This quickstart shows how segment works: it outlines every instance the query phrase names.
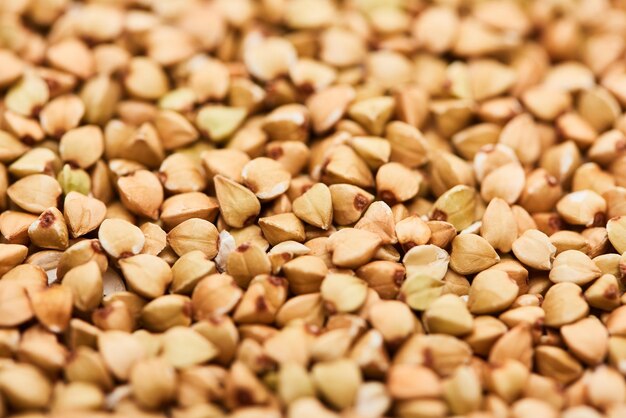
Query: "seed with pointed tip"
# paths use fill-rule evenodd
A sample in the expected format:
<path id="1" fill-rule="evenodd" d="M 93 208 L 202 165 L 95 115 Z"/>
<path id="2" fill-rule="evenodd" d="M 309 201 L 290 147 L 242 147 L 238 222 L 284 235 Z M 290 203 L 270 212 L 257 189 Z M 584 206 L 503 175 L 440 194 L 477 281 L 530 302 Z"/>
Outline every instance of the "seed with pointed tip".
<path id="1" fill-rule="evenodd" d="M 25 210 L 34 213 L 39 214 L 51 207 L 56 207 L 58 199 L 62 192 L 60 185 L 55 179 L 47 175 L 41 174 L 35 174 L 22 178 L 8 187 L 7 192 L 12 201 Z"/>
<path id="2" fill-rule="evenodd" d="M 227 224 L 236 228 L 240 228 L 252 222 L 260 212 L 260 203 L 254 193 L 247 188 L 221 175 L 217 175 L 214 179 L 216 194 L 219 204 L 221 214 Z"/>
<path id="3" fill-rule="evenodd" d="M 140 253 L 145 243 L 145 237 L 141 230 L 136 226 L 127 221 L 120 219 L 105 219 L 101 224 L 98 233 L 98 237 L 103 249 L 111 256 L 117 258 L 122 258 L 132 256 Z"/>
<path id="4" fill-rule="evenodd" d="M 28 229 L 28 233 L 32 243 L 40 247 L 45 248 L 62 250 L 66 249 L 69 244 L 68 230 L 62 213 L 55 207 L 51 207 L 43 212 L 36 221 L 31 224 Z"/>
<path id="5" fill-rule="evenodd" d="M 155 298 L 164 294 L 172 279 L 172 273 L 168 264 L 159 257 L 146 254 L 140 254 L 130 257 L 124 258 L 119 261 L 122 272 L 130 288 L 141 296 L 148 298 Z"/>

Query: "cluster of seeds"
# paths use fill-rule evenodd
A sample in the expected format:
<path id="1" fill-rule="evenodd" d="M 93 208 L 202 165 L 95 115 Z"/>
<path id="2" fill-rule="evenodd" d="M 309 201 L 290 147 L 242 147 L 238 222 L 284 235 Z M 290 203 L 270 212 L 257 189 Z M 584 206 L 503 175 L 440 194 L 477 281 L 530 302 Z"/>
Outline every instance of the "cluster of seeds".
<path id="1" fill-rule="evenodd" d="M 0 10 L 0 415 L 77 417 L 270 418 L 442 418 L 622 418 L 626 416 L 626 114 L 626 6 L 619 0 L 83 0 L 4 0 Z"/>

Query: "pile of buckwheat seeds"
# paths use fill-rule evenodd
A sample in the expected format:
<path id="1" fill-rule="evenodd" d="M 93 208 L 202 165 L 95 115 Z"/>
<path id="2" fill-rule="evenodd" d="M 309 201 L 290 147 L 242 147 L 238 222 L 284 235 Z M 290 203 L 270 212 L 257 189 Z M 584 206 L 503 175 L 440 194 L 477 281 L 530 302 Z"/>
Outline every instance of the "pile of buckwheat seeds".
<path id="1" fill-rule="evenodd" d="M 626 135 L 626 1 L 615 0 L 3 0 L 0 11 L 0 417 L 343 418 L 626 418 Z"/>

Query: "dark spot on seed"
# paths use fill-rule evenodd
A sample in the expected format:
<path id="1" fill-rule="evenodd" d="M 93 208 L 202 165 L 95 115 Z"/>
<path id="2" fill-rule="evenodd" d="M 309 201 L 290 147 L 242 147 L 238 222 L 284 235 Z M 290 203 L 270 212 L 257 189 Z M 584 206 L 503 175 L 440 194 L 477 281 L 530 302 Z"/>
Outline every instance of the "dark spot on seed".
<path id="1" fill-rule="evenodd" d="M 607 287 L 607 288 L 603 294 L 605 298 L 610 299 L 615 299 L 618 297 L 619 293 L 617 286 L 611 285 Z"/>
<path id="2" fill-rule="evenodd" d="M 106 318 L 113 313 L 113 306 L 111 305 L 100 308 L 96 312 L 100 318 L 104 319 L 108 319 Z"/>
<path id="3" fill-rule="evenodd" d="M 308 133 L 309 129 L 309 124 L 307 120 L 306 119 L 304 123 L 297 126 L 297 132 L 301 133 L 305 135 Z"/>
<path id="4" fill-rule="evenodd" d="M 54 175 L 54 168 L 51 161 L 50 163 L 50 161 L 46 163 L 44 169 L 44 173 L 48 175 Z"/>
<path id="5" fill-rule="evenodd" d="M 253 405 L 254 403 L 254 399 L 252 394 L 249 389 L 243 388 L 237 388 L 235 392 L 235 397 L 239 405 L 244 406 Z"/>
<path id="6" fill-rule="evenodd" d="M 279 277 L 275 276 L 269 276 L 268 278 L 268 282 L 273 285 L 276 286 L 282 286 L 283 284 L 283 279 Z"/>
<path id="7" fill-rule="evenodd" d="M 123 259 L 131 257 L 134 255 L 132 252 L 128 251 L 125 251 L 120 254 L 119 259 Z"/>
<path id="8" fill-rule="evenodd" d="M 606 216 L 604 212 L 599 212 L 594 215 L 593 223 L 592 226 L 595 227 L 600 227 L 606 225 Z"/>
<path id="9" fill-rule="evenodd" d="M 337 312 L 337 308 L 335 307 L 334 303 L 328 301 L 324 301 L 324 306 L 327 312 L 331 315 L 336 313 Z"/>
<path id="10" fill-rule="evenodd" d="M 90 48 L 94 47 L 99 43 L 97 39 L 93 37 L 88 35 L 84 35 L 83 38 L 85 42 Z"/>
<path id="11" fill-rule="evenodd" d="M 496 148 L 493 144 L 489 144 L 484 146 L 479 150 L 482 152 L 488 153 L 492 153 Z"/>
<path id="12" fill-rule="evenodd" d="M 265 311 L 266 311 L 268 307 L 263 296 L 258 296 L 256 299 L 255 304 L 256 310 L 260 312 Z"/>
<path id="13" fill-rule="evenodd" d="M 78 350 L 72 350 L 69 354 L 67 358 L 67 362 L 70 363 L 75 359 L 77 358 L 78 354 Z"/>
<path id="14" fill-rule="evenodd" d="M 280 146 L 275 146 L 268 149 L 267 153 L 268 157 L 276 160 L 281 157 L 284 153 L 282 147 Z"/>
<path id="15" fill-rule="evenodd" d="M 167 180 L 167 174 L 163 172 L 159 172 L 158 171 L 157 176 L 159 180 L 162 184 L 165 184 Z"/>
<path id="16" fill-rule="evenodd" d="M 262 369 L 271 369 L 275 368 L 276 364 L 275 361 L 268 356 L 264 354 L 261 354 L 257 359 L 257 365 Z"/>
<path id="17" fill-rule="evenodd" d="M 239 252 L 244 252 L 250 248 L 250 244 L 246 242 L 237 247 L 236 251 Z"/>
<path id="18" fill-rule="evenodd" d="M 446 221 L 447 219 L 447 214 L 444 212 L 438 209 L 434 209 L 433 213 L 430 218 L 432 219 L 430 220 Z"/>
<path id="19" fill-rule="evenodd" d="M 183 315 L 189 318 L 193 317 L 192 316 L 192 303 L 189 301 L 185 301 L 182 307 L 182 311 Z"/>
<path id="20" fill-rule="evenodd" d="M 223 317 L 217 316 L 210 316 L 208 319 L 209 322 L 215 325 L 218 325 L 222 323 L 223 321 Z"/>
<path id="21" fill-rule="evenodd" d="M 361 194 L 357 194 L 354 198 L 353 204 L 355 208 L 359 211 L 363 211 L 367 205 L 368 204 L 368 200 L 365 196 Z"/>
<path id="22" fill-rule="evenodd" d="M 559 183 L 555 176 L 550 175 L 546 175 L 545 178 L 546 181 L 549 186 L 553 187 L 558 185 Z"/>
<path id="23" fill-rule="evenodd" d="M 251 191 L 256 194 L 258 192 L 258 188 L 257 185 L 248 181 L 244 181 L 244 185 Z"/>
<path id="24" fill-rule="evenodd" d="M 21 141 L 22 143 L 29 146 L 33 146 L 35 143 L 35 139 L 32 137 L 27 135 L 23 137 L 22 136 Z"/>
<path id="25" fill-rule="evenodd" d="M 397 201 L 396 197 L 394 193 L 388 190 L 383 190 L 379 192 L 379 194 L 380 198 L 384 201 L 390 205 L 397 203 Z"/>
<path id="26" fill-rule="evenodd" d="M 307 81 L 297 86 L 300 91 L 300 92 L 307 96 L 312 94 L 315 92 L 315 88 L 313 84 L 311 82 Z"/>
<path id="27" fill-rule="evenodd" d="M 395 349 L 401 345 L 404 341 L 404 338 L 398 337 L 399 338 L 394 338 L 388 341 L 387 343 L 390 349 L 394 350 Z"/>
<path id="28" fill-rule="evenodd" d="M 429 347 L 425 347 L 423 351 L 423 365 L 430 368 L 433 368 L 434 364 L 434 357 L 432 351 Z"/>
<path id="29" fill-rule="evenodd" d="M 404 281 L 405 275 L 405 273 L 403 269 L 398 269 L 394 272 L 393 276 L 393 280 L 394 282 L 397 286 L 401 286 Z"/>
<path id="30" fill-rule="evenodd" d="M 43 228 L 47 228 L 51 226 L 53 226 L 52 225 L 56 219 L 54 215 L 51 212 L 47 211 L 40 216 L 40 220 L 39 225 Z"/>
<path id="31" fill-rule="evenodd" d="M 200 131 L 207 139 L 211 140 L 211 136 L 208 130 L 204 129 L 200 129 Z"/>
<path id="32" fill-rule="evenodd" d="M 48 78 L 44 78 L 44 80 L 46 83 L 51 93 L 55 91 L 60 88 L 60 83 L 56 80 Z"/>
<path id="33" fill-rule="evenodd" d="M 552 216 L 551 215 L 549 219 L 548 220 L 548 225 L 550 229 L 554 231 L 558 231 L 561 230 L 562 226 L 562 222 L 560 218 L 556 215 Z"/>
<path id="34" fill-rule="evenodd" d="M 91 248 L 97 253 L 103 254 L 103 249 L 101 245 L 98 240 L 95 240 L 91 242 Z"/>
<path id="35" fill-rule="evenodd" d="M 32 112 L 32 117 L 37 118 L 43 107 L 40 105 L 36 105 L 38 106 L 33 107 Z"/>
<path id="36" fill-rule="evenodd" d="M 118 68 L 113 74 L 113 75 L 117 80 L 122 81 L 123 81 L 130 76 L 130 70 L 127 68 Z"/>
<path id="37" fill-rule="evenodd" d="M 322 163 L 321 170 L 322 172 L 326 172 L 328 164 L 329 165 L 331 161 L 331 160 L 332 159 L 328 158 Z"/>

